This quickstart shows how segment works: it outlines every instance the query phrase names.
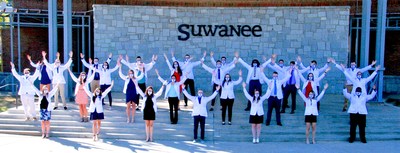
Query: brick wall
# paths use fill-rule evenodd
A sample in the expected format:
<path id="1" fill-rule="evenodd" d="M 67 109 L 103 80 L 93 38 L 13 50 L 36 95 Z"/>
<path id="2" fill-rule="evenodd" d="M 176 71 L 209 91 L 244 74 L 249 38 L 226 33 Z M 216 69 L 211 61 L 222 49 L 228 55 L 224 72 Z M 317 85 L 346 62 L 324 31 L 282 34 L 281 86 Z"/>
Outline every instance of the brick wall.
<path id="1" fill-rule="evenodd" d="M 41 57 L 40 51 L 44 50 L 48 50 L 48 39 L 47 34 L 48 32 L 46 28 L 21 28 L 20 33 L 21 31 L 21 65 L 22 63 L 21 69 L 26 68 L 33 68 L 29 64 L 29 62 L 26 57 L 27 54 L 30 54 L 35 62 L 36 63 Z M 18 71 L 18 66 L 17 62 L 19 57 L 18 56 L 18 49 L 17 45 L 18 43 L 17 36 L 18 36 L 16 27 L 14 29 L 14 43 L 13 47 L 14 51 L 14 55 L 15 56 L 11 57 L 10 38 L 10 29 L 1 29 L 2 42 L 3 40 L 2 47 L 3 52 L 2 56 L 2 60 L 4 64 L 2 69 L 6 72 L 10 72 L 10 63 L 12 57 Z"/>

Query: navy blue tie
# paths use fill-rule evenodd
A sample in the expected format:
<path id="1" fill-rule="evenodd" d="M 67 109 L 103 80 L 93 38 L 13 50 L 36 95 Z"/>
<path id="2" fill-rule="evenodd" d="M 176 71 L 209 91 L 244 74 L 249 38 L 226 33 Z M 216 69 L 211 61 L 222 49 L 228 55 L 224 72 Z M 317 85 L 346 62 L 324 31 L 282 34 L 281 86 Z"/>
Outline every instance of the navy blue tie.
<path id="1" fill-rule="evenodd" d="M 199 104 L 201 104 L 201 97 L 198 97 Z"/>

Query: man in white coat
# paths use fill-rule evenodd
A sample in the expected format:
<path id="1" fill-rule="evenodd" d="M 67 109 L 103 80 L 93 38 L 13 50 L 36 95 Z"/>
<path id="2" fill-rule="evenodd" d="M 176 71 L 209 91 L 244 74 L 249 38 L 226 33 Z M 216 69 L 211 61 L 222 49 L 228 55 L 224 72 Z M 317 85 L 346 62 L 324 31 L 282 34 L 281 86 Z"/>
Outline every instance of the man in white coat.
<path id="1" fill-rule="evenodd" d="M 200 88 L 198 91 L 198 96 L 194 96 L 190 95 L 185 89 L 183 84 L 183 91 L 184 95 L 188 97 L 193 103 L 193 108 L 192 115 L 194 119 L 194 138 L 193 142 L 197 142 L 198 126 L 200 123 L 201 133 L 201 138 L 200 142 L 203 142 L 205 137 L 205 123 L 207 115 L 207 103 L 217 96 L 220 86 L 217 86 L 216 89 L 213 94 L 209 97 L 205 97 L 203 96 L 203 92 Z"/>
<path id="2" fill-rule="evenodd" d="M 24 75 L 20 75 L 15 71 L 15 66 L 11 61 L 10 64 L 12 68 L 12 74 L 20 83 L 18 94 L 19 96 L 20 94 L 21 101 L 24 108 L 24 113 L 26 117 L 26 121 L 31 119 L 32 118 L 37 121 L 35 109 L 34 98 L 35 92 L 32 87 L 31 87 L 33 83 L 38 77 L 40 72 L 39 72 L 37 68 L 35 72 L 33 75 L 30 75 L 30 72 L 28 68 L 24 69 Z"/>

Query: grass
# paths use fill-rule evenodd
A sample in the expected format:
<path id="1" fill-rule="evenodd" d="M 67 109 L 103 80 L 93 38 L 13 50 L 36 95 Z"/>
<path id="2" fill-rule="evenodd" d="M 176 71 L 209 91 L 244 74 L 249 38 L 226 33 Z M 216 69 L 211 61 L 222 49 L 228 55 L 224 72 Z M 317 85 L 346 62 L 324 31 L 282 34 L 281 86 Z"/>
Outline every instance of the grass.
<path id="1" fill-rule="evenodd" d="M 5 97 L 0 97 L 0 112 L 2 112 L 6 111 L 10 108 L 15 107 L 15 97 L 7 96 L 3 96 Z"/>

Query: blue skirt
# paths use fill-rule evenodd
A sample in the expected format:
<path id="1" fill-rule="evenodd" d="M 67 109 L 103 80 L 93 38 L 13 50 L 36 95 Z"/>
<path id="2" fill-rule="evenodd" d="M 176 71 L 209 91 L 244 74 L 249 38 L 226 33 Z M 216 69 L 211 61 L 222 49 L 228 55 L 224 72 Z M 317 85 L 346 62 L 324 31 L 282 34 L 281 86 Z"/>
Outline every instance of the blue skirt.
<path id="1" fill-rule="evenodd" d="M 90 114 L 90 120 L 103 120 L 104 118 L 104 113 L 97 113 L 96 108 L 95 111 L 91 113 Z"/>
<path id="2" fill-rule="evenodd" d="M 49 121 L 51 118 L 51 111 L 49 111 L 46 109 L 40 109 L 40 120 L 45 121 Z"/>

